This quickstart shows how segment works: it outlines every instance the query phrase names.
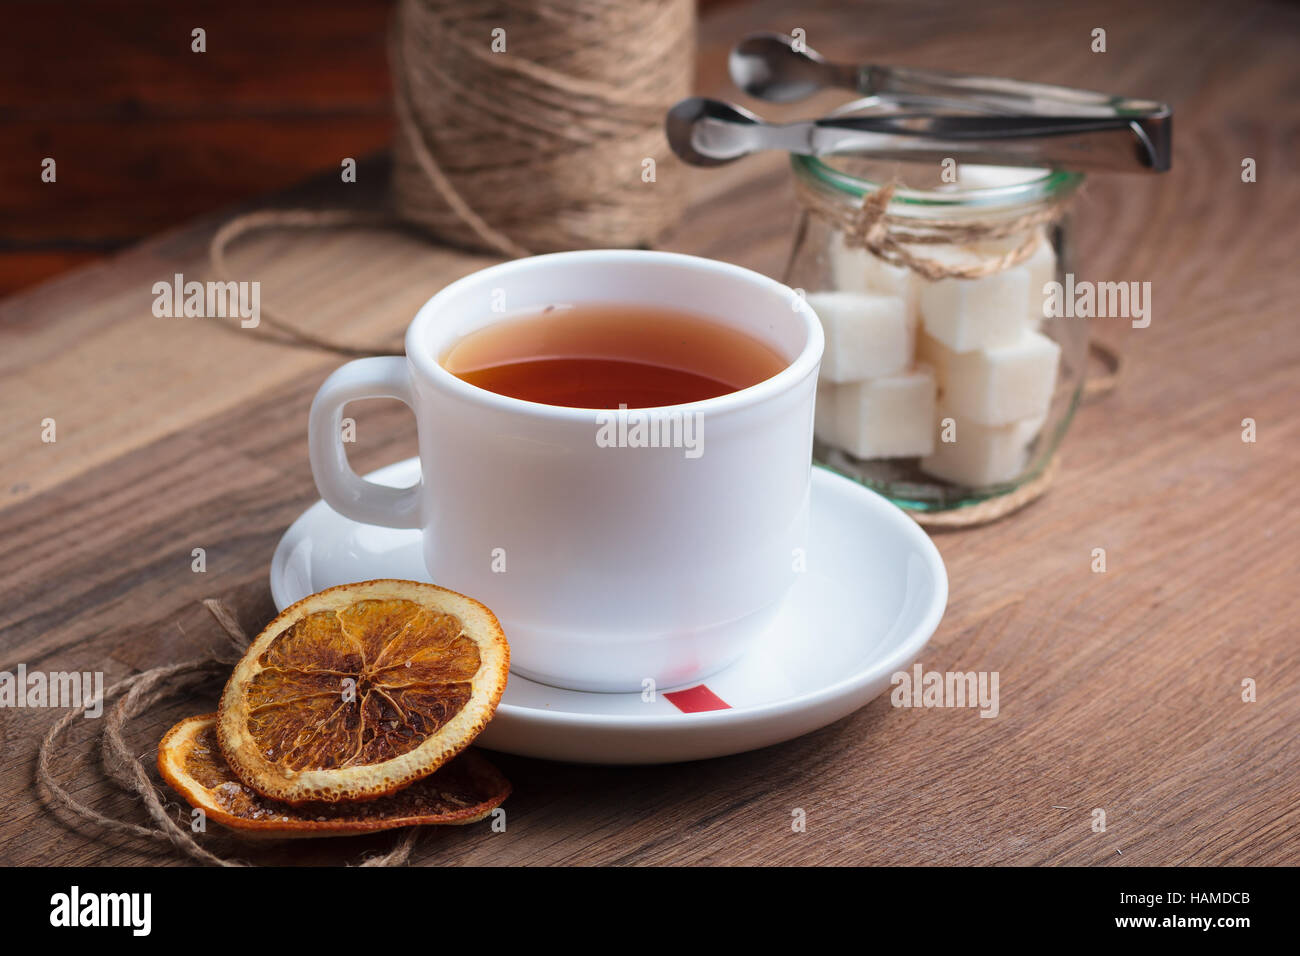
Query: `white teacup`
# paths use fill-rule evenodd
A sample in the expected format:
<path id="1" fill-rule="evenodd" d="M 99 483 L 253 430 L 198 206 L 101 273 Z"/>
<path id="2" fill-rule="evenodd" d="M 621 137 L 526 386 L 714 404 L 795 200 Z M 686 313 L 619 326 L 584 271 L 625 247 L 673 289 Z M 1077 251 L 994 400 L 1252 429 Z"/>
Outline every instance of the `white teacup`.
<path id="1" fill-rule="evenodd" d="M 310 460 L 320 494 L 336 512 L 362 523 L 422 530 L 426 566 L 433 582 L 479 599 L 499 616 L 511 646 L 513 671 L 535 681 L 585 691 L 641 691 L 651 679 L 659 689 L 698 680 L 733 662 L 771 622 L 802 565 L 807 532 L 815 388 L 824 341 L 820 323 L 800 295 L 770 278 L 740 267 L 691 256 L 649 251 L 581 251 L 531 257 L 487 268 L 448 285 L 420 309 L 405 335 L 406 356 L 351 361 L 325 380 L 310 413 Z M 664 424 L 690 416 L 698 434 L 662 427 L 660 447 L 611 447 L 613 412 L 552 406 L 516 399 L 468 384 L 444 369 L 439 361 L 458 340 L 481 328 L 550 306 L 570 303 L 640 304 L 693 312 L 761 339 L 789 362 L 782 371 L 757 385 L 704 401 L 646 411 Z M 350 468 L 341 439 L 342 410 L 347 402 L 374 397 L 398 398 L 414 410 L 423 480 L 407 489 L 389 489 L 361 479 Z"/>

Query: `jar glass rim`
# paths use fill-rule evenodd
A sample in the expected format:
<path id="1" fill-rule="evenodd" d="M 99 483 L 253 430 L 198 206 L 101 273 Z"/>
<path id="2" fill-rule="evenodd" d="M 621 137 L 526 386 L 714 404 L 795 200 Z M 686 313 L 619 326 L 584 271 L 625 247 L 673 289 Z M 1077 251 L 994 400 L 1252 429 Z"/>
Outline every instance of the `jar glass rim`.
<path id="1" fill-rule="evenodd" d="M 913 207 L 1013 206 L 1023 203 L 1031 203 L 1068 195 L 1082 183 L 1085 174 L 1063 169 L 1046 169 L 1042 175 L 1014 184 L 980 187 L 951 191 L 897 188 L 890 202 Z M 839 170 L 817 156 L 791 154 L 791 164 L 795 174 L 853 199 L 860 199 L 883 188 L 884 184 Z M 872 107 L 887 105 L 881 97 L 871 96 L 847 103 L 833 111 L 830 115 L 837 116 L 868 110 Z"/>

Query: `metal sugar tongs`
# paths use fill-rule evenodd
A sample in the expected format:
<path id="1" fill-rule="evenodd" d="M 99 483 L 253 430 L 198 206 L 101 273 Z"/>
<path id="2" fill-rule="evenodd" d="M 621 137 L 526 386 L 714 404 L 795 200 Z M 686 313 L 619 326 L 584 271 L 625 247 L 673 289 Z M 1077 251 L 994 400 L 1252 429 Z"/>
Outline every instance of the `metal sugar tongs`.
<path id="1" fill-rule="evenodd" d="M 1172 110 L 1167 104 L 1038 83 L 944 71 L 874 65 L 849 66 L 829 63 L 813 50 L 798 50 L 790 36 L 756 33 L 743 39 L 731 52 L 729 66 L 732 79 L 746 94 L 772 102 L 793 102 L 826 88 L 846 89 L 863 95 L 854 107 L 885 106 L 899 111 L 861 115 L 841 113 L 811 121 L 775 125 L 738 106 L 697 96 L 680 101 L 667 114 L 666 131 L 671 148 L 683 161 L 700 166 L 718 166 L 759 150 L 776 149 L 803 155 L 847 154 L 905 160 L 929 160 L 945 157 L 990 165 L 1053 166 L 1082 170 L 1164 172 L 1171 168 Z"/>

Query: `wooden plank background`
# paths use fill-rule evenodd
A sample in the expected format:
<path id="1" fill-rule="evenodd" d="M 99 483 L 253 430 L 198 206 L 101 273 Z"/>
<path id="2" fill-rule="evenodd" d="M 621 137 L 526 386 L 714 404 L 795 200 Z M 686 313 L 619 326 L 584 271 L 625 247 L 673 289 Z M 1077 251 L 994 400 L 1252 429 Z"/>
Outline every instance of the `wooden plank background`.
<path id="1" fill-rule="evenodd" d="M 5 5 L 5 55 L 0 57 L 0 256 L 0 296 L 209 211 L 294 184 L 310 174 L 385 147 L 393 130 L 384 32 L 392 0 L 186 0 L 82 0 L 72 5 L 41 0 L 13 0 Z M 58 185 L 41 182 L 41 163 L 46 156 L 58 161 Z M 207 51 L 192 51 L 191 30 L 206 30 Z"/>
<path id="2" fill-rule="evenodd" d="M 1056 9 L 1026 2 L 866 4 L 785 12 L 779 3 L 722 5 L 704 18 L 698 88 L 738 99 L 725 79 L 725 49 L 746 30 L 802 28 L 826 55 L 998 73 L 1167 99 L 1177 108 L 1175 171 L 1163 177 L 1094 177 L 1075 216 L 1081 278 L 1152 281 L 1154 313 L 1149 329 L 1098 319 L 1093 331 L 1125 353 L 1124 381 L 1113 397 L 1082 409 L 1064 448 L 1064 467 L 1048 497 L 1001 524 L 937 537 L 952 580 L 949 612 L 921 659 L 928 669 L 1000 671 L 1001 716 L 983 721 L 970 711 L 894 710 L 884 698 L 822 731 L 763 751 L 683 766 L 593 769 L 501 756 L 514 787 L 506 835 L 475 827 L 430 833 L 417 850 L 418 863 L 1296 864 L 1300 812 L 1300 655 L 1294 631 L 1300 607 L 1292 480 L 1300 466 L 1296 246 L 1296 50 L 1300 10 L 1259 0 L 1230 5 L 1102 1 Z M 176 272 L 204 276 L 206 242 L 223 217 L 212 215 L 0 304 L 0 669 L 103 670 L 109 683 L 138 669 L 191 656 L 221 640 L 197 599 L 223 597 L 251 630 L 271 617 L 268 560 L 281 532 L 315 497 L 305 446 L 306 407 L 335 358 L 199 319 L 154 319 L 151 284 Z M 448 280 L 488 262 L 435 247 L 408 233 L 268 234 L 239 245 L 233 256 L 241 277 L 262 281 L 264 299 L 354 341 L 397 335 L 418 304 Z M 788 248 L 794 204 L 781 158 L 766 156 L 718 170 L 661 173 L 660 186 L 691 190 L 692 211 L 662 245 L 776 272 Z M 179 863 L 153 849 L 68 828 L 38 801 L 32 782 L 35 747 L 53 713 L 0 709 L 0 863 Z M 410 415 L 388 402 L 362 408 L 354 466 L 366 470 L 414 453 Z M 276 199 L 274 204 L 371 207 L 384 197 L 382 158 L 346 188 L 333 176 Z M 62 772 L 75 794 L 107 812 L 140 817 L 130 798 L 101 781 L 79 725 Z M 335 862 L 389 845 L 386 836 L 240 851 L 256 862 Z M 216 687 L 140 719 L 130 736 L 147 759 L 167 725 L 215 703 Z M 1089 52 L 1090 30 L 1108 29 L 1108 53 Z M 1242 158 L 1258 160 L 1259 182 L 1241 183 Z M 207 549 L 207 573 L 190 571 L 192 547 Z M 39 440 L 44 417 L 58 420 L 57 443 Z M 1256 419 L 1258 442 L 1242 443 L 1241 420 Z M 793 809 L 807 811 L 808 832 L 791 832 Z M 1243 679 L 1257 681 L 1258 701 L 1241 701 Z M 1090 570 L 1096 547 L 1107 550 L 1107 572 Z M 1091 830 L 1093 808 L 1106 810 L 1106 833 Z"/>

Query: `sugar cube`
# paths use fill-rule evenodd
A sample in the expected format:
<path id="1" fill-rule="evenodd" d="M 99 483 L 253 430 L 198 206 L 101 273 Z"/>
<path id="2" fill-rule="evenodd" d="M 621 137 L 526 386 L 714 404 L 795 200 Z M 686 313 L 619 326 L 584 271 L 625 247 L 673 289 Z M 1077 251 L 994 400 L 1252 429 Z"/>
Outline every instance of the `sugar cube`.
<path id="1" fill-rule="evenodd" d="M 942 395 L 949 375 L 949 368 L 951 357 L 957 354 L 932 337 L 923 328 L 918 331 L 916 342 L 915 354 L 917 362 L 923 362 L 933 369 L 935 373 L 938 390 Z"/>
<path id="2" fill-rule="evenodd" d="M 1023 268 L 1028 274 L 1028 296 L 1030 325 L 1035 328 L 1039 327 L 1044 317 L 1043 310 L 1045 300 L 1044 285 L 1057 279 L 1057 263 L 1055 251 L 1045 229 L 1040 227 L 1032 232 L 1023 232 L 999 239 L 980 241 L 962 249 L 968 249 L 976 256 L 1000 256 L 1018 249 L 1033 237 L 1035 244 L 1029 256 L 1015 268 Z"/>
<path id="3" fill-rule="evenodd" d="M 1060 347 L 1047 336 L 1022 326 L 1021 334 L 1014 344 L 962 353 L 953 351 L 943 343 L 924 333 L 918 339 L 917 357 L 933 367 L 946 404 L 980 425 L 1002 425 L 1044 414 L 1050 405 L 1056 382 Z"/>
<path id="4" fill-rule="evenodd" d="M 816 394 L 814 424 L 814 436 L 818 440 L 837 447 L 840 443 L 840 435 L 838 425 L 838 406 L 835 394 L 840 387 L 820 379 L 816 387 Z"/>
<path id="5" fill-rule="evenodd" d="M 897 297 L 871 293 L 837 291 L 808 294 L 807 301 L 820 318 L 825 336 L 825 345 L 820 374 L 826 381 L 841 383 L 901 372 L 912 364 L 916 324 L 907 314 L 902 301 Z"/>
<path id="6" fill-rule="evenodd" d="M 958 485 L 977 487 L 1013 481 L 1022 474 L 1028 462 L 1028 447 L 1042 423 L 1041 419 L 991 426 L 978 424 L 943 400 L 936 411 L 939 440 L 935 442 L 933 452 L 921 460 L 920 467 L 928 473 Z"/>
<path id="7" fill-rule="evenodd" d="M 959 163 L 957 167 L 957 188 L 962 190 L 1005 187 L 1019 185 L 1043 178 L 1051 171 L 1045 168 L 1029 167 L 1013 167 L 966 163 Z"/>
<path id="8" fill-rule="evenodd" d="M 891 265 L 863 248 L 850 248 L 846 244 L 842 233 L 835 231 L 829 244 L 829 255 L 834 286 L 839 290 L 853 292 L 872 292 L 901 298 L 909 318 L 915 318 L 921 280 L 908 267 Z"/>
<path id="9" fill-rule="evenodd" d="M 929 334 L 957 353 L 1012 344 L 1024 329 L 1031 307 L 1029 270 L 1022 264 L 986 276 L 970 279 L 948 278 L 922 284 L 919 301 L 922 323 Z M 970 254 L 961 250 L 954 250 L 949 254 L 933 256 L 941 260 L 949 256 L 970 259 Z"/>
<path id="10" fill-rule="evenodd" d="M 1029 275 L 1030 310 L 1028 314 L 1035 323 L 1041 322 L 1044 317 L 1043 308 L 1047 298 L 1044 288 L 1048 283 L 1057 281 L 1057 269 L 1056 256 L 1051 244 L 1044 234 L 1035 250 L 1023 264 Z"/>
<path id="11" fill-rule="evenodd" d="M 1044 412 L 1016 423 L 1020 431 L 1020 436 L 1027 449 L 1031 447 L 1042 431 L 1048 416 L 1046 410 Z"/>
<path id="12" fill-rule="evenodd" d="M 899 374 L 874 378 L 860 382 L 823 386 L 819 389 L 817 421 L 823 422 L 823 401 L 827 405 L 821 438 L 861 459 L 907 457 L 926 455 L 933 451 L 936 386 L 933 370 L 921 364 L 914 369 Z"/>

